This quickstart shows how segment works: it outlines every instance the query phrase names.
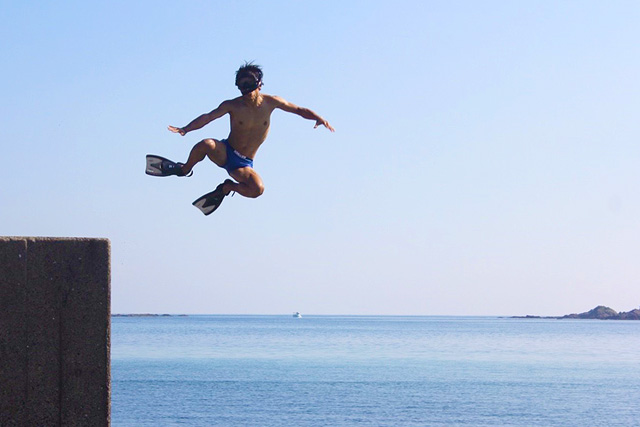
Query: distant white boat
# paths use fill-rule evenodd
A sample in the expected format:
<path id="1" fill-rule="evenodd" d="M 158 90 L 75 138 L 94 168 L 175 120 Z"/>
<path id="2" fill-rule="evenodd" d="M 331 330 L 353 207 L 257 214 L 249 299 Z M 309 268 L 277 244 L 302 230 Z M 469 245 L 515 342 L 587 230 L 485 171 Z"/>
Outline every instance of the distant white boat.
<path id="1" fill-rule="evenodd" d="M 295 312 L 293 315 L 293 317 L 297 318 L 301 318 L 302 316 L 300 312 Z"/>

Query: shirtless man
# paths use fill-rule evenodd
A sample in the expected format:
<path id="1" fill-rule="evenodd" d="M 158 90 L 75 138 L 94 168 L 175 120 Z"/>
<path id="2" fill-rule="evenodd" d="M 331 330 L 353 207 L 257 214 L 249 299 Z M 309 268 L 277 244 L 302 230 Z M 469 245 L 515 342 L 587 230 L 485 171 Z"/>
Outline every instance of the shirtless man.
<path id="1" fill-rule="evenodd" d="M 207 157 L 218 166 L 225 169 L 235 181 L 227 179 L 211 194 L 217 193 L 220 201 L 231 192 L 236 192 L 246 197 L 255 198 L 260 196 L 264 190 L 263 180 L 253 168 L 253 160 L 259 148 L 266 138 L 269 130 L 271 113 L 277 108 L 316 122 L 314 129 L 321 125 L 334 132 L 328 122 L 316 113 L 308 109 L 297 106 L 279 97 L 261 93 L 263 73 L 259 66 L 247 63 L 236 72 L 236 85 L 241 92 L 242 96 L 222 102 L 217 108 L 210 112 L 199 116 L 183 128 L 169 126 L 168 129 L 183 136 L 190 132 L 201 128 L 226 114 L 230 114 L 230 133 L 227 139 L 218 140 L 210 138 L 200 141 L 193 147 L 185 164 L 178 164 L 181 170 L 176 170 L 176 176 L 187 176 L 195 165 Z"/>

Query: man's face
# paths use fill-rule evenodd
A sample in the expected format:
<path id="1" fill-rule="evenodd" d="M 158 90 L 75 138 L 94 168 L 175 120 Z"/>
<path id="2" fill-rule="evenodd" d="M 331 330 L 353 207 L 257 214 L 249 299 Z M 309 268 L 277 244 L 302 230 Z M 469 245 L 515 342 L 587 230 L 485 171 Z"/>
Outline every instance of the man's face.
<path id="1" fill-rule="evenodd" d="M 243 94 L 255 90 L 256 79 L 253 75 L 248 74 L 239 78 L 237 82 L 237 85 Z"/>

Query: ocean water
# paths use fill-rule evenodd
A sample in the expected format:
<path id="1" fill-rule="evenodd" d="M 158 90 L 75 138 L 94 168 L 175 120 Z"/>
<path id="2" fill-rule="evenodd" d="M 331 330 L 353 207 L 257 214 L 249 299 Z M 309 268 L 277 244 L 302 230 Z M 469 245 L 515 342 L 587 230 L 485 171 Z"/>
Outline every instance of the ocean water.
<path id="1" fill-rule="evenodd" d="M 624 321 L 519 319 L 480 317 L 306 316 L 299 319 L 288 316 L 190 316 L 186 317 L 112 318 L 112 426 L 563 426 L 640 426 L 640 321 Z"/>

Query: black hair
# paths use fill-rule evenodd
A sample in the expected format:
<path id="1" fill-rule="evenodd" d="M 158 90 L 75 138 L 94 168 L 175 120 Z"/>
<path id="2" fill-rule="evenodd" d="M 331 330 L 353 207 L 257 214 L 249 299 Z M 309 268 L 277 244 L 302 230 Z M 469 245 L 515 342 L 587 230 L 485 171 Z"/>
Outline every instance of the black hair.
<path id="1" fill-rule="evenodd" d="M 245 62 L 245 64 L 239 68 L 236 72 L 236 76 L 235 83 L 241 91 L 245 92 L 246 91 L 250 92 L 261 86 L 262 86 L 262 82 L 263 74 L 261 67 L 257 65 L 252 62 Z M 253 78 L 254 82 L 253 84 L 248 85 L 244 84 L 242 88 L 238 86 L 239 81 L 241 78 L 249 76 Z"/>

